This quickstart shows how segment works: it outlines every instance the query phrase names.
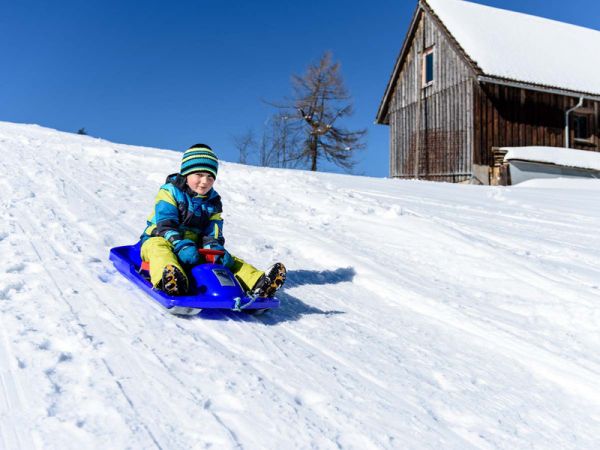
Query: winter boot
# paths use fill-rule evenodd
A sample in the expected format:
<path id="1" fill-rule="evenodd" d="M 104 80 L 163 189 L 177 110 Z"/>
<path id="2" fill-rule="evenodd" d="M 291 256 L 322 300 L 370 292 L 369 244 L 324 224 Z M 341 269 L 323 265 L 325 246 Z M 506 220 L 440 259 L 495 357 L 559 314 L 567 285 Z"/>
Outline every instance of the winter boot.
<path id="1" fill-rule="evenodd" d="M 253 294 L 259 297 L 266 297 L 270 298 L 274 296 L 277 290 L 281 288 L 285 282 L 286 278 L 286 267 L 281 263 L 276 263 L 264 274 L 258 280 L 252 290 Z"/>
<path id="2" fill-rule="evenodd" d="M 169 295 L 184 295 L 187 291 L 187 280 L 183 273 L 175 266 L 169 264 L 164 268 L 160 288 Z"/>

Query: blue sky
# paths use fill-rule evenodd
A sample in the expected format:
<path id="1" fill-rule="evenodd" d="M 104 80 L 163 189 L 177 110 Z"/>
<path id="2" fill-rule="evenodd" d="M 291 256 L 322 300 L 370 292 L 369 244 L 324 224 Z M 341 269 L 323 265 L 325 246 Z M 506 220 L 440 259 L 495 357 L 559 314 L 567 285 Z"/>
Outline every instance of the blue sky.
<path id="1" fill-rule="evenodd" d="M 3 0 L 0 17 L 0 52 L 3 62 L 0 74 L 0 120 L 36 124 L 73 132 L 84 126 L 91 135 L 122 143 L 183 150 L 198 141 L 210 144 L 224 160 L 237 161 L 237 155 L 231 137 L 252 128 L 258 132 L 273 111 L 262 99 L 275 101 L 291 94 L 290 75 L 300 73 L 326 50 L 331 50 L 341 65 L 346 84 L 354 99 L 355 114 L 344 123 L 350 128 L 368 128 L 367 149 L 358 155 L 356 173 L 379 177 L 388 176 L 388 127 L 373 124 L 377 109 L 416 5 L 416 0 L 397 0 L 293 2 L 271 1 L 132 1 L 28 1 L 10 2 Z M 478 0 L 483 4 L 537 15 L 600 30 L 600 3 L 596 0 Z M 340 171 L 333 166 L 323 166 L 323 170 Z"/>

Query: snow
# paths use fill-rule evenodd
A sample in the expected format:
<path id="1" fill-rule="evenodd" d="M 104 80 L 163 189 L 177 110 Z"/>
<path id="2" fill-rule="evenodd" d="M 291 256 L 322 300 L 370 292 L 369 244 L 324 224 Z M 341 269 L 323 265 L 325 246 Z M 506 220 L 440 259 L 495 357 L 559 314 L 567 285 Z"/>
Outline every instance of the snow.
<path id="1" fill-rule="evenodd" d="M 595 170 L 600 170 L 600 153 L 596 152 L 556 147 L 534 146 L 527 147 L 504 147 L 503 150 L 507 150 L 504 161 L 517 160 L 521 160 L 548 163 L 564 166 Z"/>
<path id="2" fill-rule="evenodd" d="M 600 94 L 600 79 L 597 75 L 597 59 L 596 55 L 600 54 L 600 31 L 590 29 L 543 18 L 459 0 L 425 0 L 471 59 L 475 61 L 486 75 L 553 87 L 562 88 L 584 93 Z"/>
<path id="3" fill-rule="evenodd" d="M 582 178 L 576 179 L 568 177 L 559 177 L 550 179 L 544 178 L 531 179 L 520 183 L 514 187 L 537 188 L 542 188 L 547 190 L 552 189 L 571 190 L 600 190 L 600 182 L 596 179 L 592 179 Z"/>
<path id="4" fill-rule="evenodd" d="M 3 262 L 0 272 L 0 449 L 160 448 L 165 449 L 208 448 L 436 449 L 495 448 L 600 448 L 600 253 L 600 205 L 597 186 L 568 180 L 529 187 L 490 187 L 394 180 L 252 167 L 222 162 L 216 186 L 225 204 L 225 233 L 230 251 L 263 268 L 280 259 L 289 267 L 288 287 L 281 295 L 282 307 L 258 318 L 212 312 L 188 319 L 170 316 L 118 274 L 107 259 L 110 247 L 135 242 L 143 228 L 157 189 L 166 174 L 177 170 L 182 153 L 117 144 L 29 125 L 0 123 L 0 209 L 0 252 Z"/>

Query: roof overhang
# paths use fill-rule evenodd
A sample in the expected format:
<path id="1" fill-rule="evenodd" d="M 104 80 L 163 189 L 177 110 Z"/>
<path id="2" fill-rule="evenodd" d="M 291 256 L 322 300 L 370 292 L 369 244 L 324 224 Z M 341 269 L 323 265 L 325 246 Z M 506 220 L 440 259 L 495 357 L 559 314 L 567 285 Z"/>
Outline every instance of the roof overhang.
<path id="1" fill-rule="evenodd" d="M 391 76 L 387 84 L 384 95 L 379 106 L 375 122 L 377 124 L 384 124 L 389 125 L 388 116 L 389 108 L 397 80 L 407 55 L 409 51 L 420 20 L 423 13 L 428 12 L 430 15 L 438 24 L 448 37 L 451 43 L 473 71 L 478 82 L 482 84 L 495 84 L 564 96 L 588 99 L 594 101 L 600 101 L 600 93 L 580 92 L 553 86 L 549 86 L 541 85 L 525 81 L 513 80 L 486 74 L 482 71 L 477 62 L 472 60 L 459 43 L 454 38 L 452 34 L 427 3 L 427 0 L 419 0 L 401 50 L 397 59 Z"/>
<path id="2" fill-rule="evenodd" d="M 406 57 L 410 50 L 414 36 L 417 30 L 422 14 L 427 13 L 437 24 L 447 37 L 451 46 L 455 49 L 457 53 L 464 61 L 474 74 L 481 74 L 483 73 L 476 62 L 471 59 L 430 6 L 428 5 L 427 0 L 419 0 L 410 25 L 409 30 L 406 36 L 392 73 L 387 85 L 384 95 L 378 110 L 375 122 L 377 124 L 390 124 L 387 120 L 389 106 L 394 90 L 395 86 Z"/>
<path id="3" fill-rule="evenodd" d="M 378 124 L 389 124 L 386 120 L 389 103 L 395 84 L 396 79 L 402 65 L 407 54 L 410 49 L 410 45 L 418 24 L 420 17 L 423 12 L 423 7 L 419 1 L 413 15 L 410 26 L 395 64 L 390 78 L 387 84 L 384 95 L 379 106 L 375 123 Z"/>
<path id="4" fill-rule="evenodd" d="M 516 88 L 530 90 L 557 95 L 571 97 L 588 99 L 589 100 L 600 102 L 600 95 L 592 93 L 574 91 L 572 90 L 562 89 L 558 87 L 547 86 L 514 80 L 500 78 L 484 75 L 480 75 L 476 77 L 478 82 L 484 84 L 494 84 Z"/>

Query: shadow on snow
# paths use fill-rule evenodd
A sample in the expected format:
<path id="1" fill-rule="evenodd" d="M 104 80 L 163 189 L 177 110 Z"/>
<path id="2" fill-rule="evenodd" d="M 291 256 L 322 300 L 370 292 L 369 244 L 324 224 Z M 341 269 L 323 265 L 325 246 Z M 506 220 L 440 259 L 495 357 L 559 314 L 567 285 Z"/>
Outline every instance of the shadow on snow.
<path id="1" fill-rule="evenodd" d="M 337 311 L 333 310 L 327 311 L 305 303 L 300 299 L 285 292 L 285 288 L 291 288 L 306 285 L 320 285 L 335 284 L 352 281 L 356 273 L 352 267 L 333 270 L 318 271 L 304 270 L 297 270 L 288 272 L 284 291 L 277 295 L 281 302 L 281 307 L 268 312 L 264 315 L 254 316 L 232 312 L 219 310 L 205 310 L 201 312 L 199 316 L 192 317 L 189 319 L 199 318 L 206 320 L 234 320 L 251 321 L 258 320 L 266 325 L 275 325 L 280 323 L 299 320 L 303 315 L 317 314 L 326 316 L 330 316 L 345 313 L 342 311 Z"/>

